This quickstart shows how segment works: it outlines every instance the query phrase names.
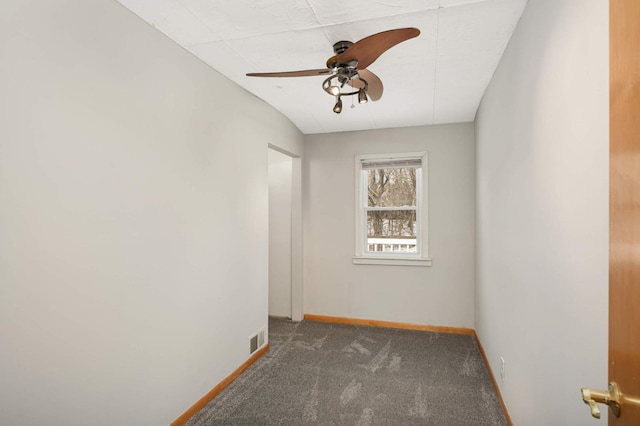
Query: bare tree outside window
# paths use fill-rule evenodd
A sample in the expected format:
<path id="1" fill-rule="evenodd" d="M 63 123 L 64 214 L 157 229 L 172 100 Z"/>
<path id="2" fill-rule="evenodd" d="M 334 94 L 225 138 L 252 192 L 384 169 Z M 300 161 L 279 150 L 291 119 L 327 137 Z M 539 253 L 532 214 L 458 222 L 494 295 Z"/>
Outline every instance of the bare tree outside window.
<path id="1" fill-rule="evenodd" d="M 371 168 L 366 170 L 367 176 L 367 252 L 397 252 L 416 253 L 417 220 L 416 216 L 417 206 L 417 167 L 393 167 L 391 168 Z"/>

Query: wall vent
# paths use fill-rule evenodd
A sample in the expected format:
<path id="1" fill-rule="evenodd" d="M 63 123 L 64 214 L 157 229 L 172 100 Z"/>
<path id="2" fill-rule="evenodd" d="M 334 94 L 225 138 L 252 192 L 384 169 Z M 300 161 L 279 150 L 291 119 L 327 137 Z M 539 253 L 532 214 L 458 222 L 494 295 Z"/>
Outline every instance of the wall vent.
<path id="1" fill-rule="evenodd" d="M 256 351 L 266 343 L 265 336 L 266 338 L 266 327 L 265 325 L 258 333 L 254 335 L 249 337 L 250 342 L 250 355 L 254 353 Z"/>
<path id="2" fill-rule="evenodd" d="M 253 354 L 258 348 L 258 335 L 255 335 L 250 338 L 250 354 Z"/>

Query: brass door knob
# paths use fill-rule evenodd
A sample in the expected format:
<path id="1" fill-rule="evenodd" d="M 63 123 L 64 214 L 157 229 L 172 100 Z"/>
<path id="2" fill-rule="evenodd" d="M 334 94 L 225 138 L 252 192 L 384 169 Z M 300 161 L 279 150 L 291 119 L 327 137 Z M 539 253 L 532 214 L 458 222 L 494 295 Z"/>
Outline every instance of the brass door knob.
<path id="1" fill-rule="evenodd" d="M 582 388 L 581 391 L 583 400 L 590 408 L 592 417 L 600 419 L 601 413 L 598 403 L 608 405 L 612 412 L 616 417 L 620 417 L 620 407 L 621 395 L 617 385 L 615 382 L 611 382 L 608 387 L 608 391 L 605 391 L 588 388 Z"/>

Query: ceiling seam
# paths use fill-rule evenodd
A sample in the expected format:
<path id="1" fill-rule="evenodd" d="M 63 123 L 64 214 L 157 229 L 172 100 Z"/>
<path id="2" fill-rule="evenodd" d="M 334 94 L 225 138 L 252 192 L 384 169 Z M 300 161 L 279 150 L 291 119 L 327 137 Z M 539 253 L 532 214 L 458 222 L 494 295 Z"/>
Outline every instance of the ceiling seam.
<path id="1" fill-rule="evenodd" d="M 318 26 L 311 29 L 320 28 L 322 28 L 324 35 L 327 40 L 331 45 L 331 39 L 330 41 L 329 36 L 326 29 L 326 25 L 324 25 L 320 22 L 318 14 L 315 8 L 311 2 L 310 0 L 306 0 L 307 5 L 308 4 L 311 9 L 315 19 Z M 298 30 L 293 30 L 296 31 Z"/>
<path id="2" fill-rule="evenodd" d="M 433 75 L 434 75 L 433 81 L 432 100 L 432 115 L 431 124 L 435 124 L 435 105 L 437 81 L 437 70 L 439 46 L 439 26 L 440 6 L 436 13 L 436 28 L 435 47 Z M 438 7 L 440 4 L 440 0 L 439 2 Z"/>
<path id="3" fill-rule="evenodd" d="M 180 0 L 175 0 L 176 2 L 177 3 L 181 5 L 193 18 L 203 25 L 207 29 L 215 34 L 215 32 L 208 24 L 198 17 L 199 16 L 195 13 L 187 6 Z M 185 46 L 189 48 L 190 45 Z"/>
<path id="4" fill-rule="evenodd" d="M 321 28 L 325 33 L 329 42 L 333 42 L 329 38 L 326 29 L 331 27 L 338 26 L 350 23 L 359 23 L 379 20 L 382 18 L 390 18 L 399 17 L 407 15 L 414 15 L 433 12 L 434 11 L 438 12 L 442 9 L 449 9 L 467 6 L 471 4 L 482 3 L 490 0 L 478 0 L 447 6 L 442 6 L 440 0 L 436 7 L 426 9 L 417 11 L 411 11 L 385 15 L 382 17 L 373 17 L 356 20 L 326 24 L 319 23 L 317 12 L 309 0 L 305 0 L 311 9 L 317 22 L 317 26 L 292 29 L 290 30 L 259 33 L 250 36 L 232 37 L 226 37 L 201 43 L 193 43 L 188 46 L 198 46 L 221 41 L 235 41 L 249 39 L 256 37 L 284 34 L 290 32 L 303 31 Z M 197 18 L 197 15 L 192 12 L 189 8 L 185 6 L 181 0 L 175 0 L 179 3 L 191 14 L 210 30 L 214 31 L 204 22 Z"/>
<path id="5" fill-rule="evenodd" d="M 301 31 L 305 31 L 317 29 L 321 29 L 327 34 L 326 29 L 329 28 L 340 26 L 347 24 L 362 23 L 369 21 L 378 21 L 382 18 L 389 18 L 409 15 L 428 14 L 439 10 L 439 8 L 433 8 L 417 12 L 408 12 L 389 15 L 382 17 L 375 17 L 357 20 L 348 21 L 330 24 L 319 24 L 316 26 L 292 29 L 281 31 L 258 33 L 252 35 L 237 37 L 227 37 L 200 43 L 193 43 L 188 46 L 199 46 L 222 41 L 237 41 L 246 40 L 258 37 L 269 36 Z M 331 44 L 332 40 L 328 40 Z M 328 34 L 326 39 L 329 39 Z"/>

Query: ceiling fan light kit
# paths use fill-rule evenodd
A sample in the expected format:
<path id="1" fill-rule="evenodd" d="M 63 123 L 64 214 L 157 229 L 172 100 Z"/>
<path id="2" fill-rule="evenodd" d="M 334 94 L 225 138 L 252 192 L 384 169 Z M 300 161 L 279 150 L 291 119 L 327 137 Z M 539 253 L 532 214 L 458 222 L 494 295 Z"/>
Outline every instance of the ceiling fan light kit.
<path id="1" fill-rule="evenodd" d="M 340 114 L 342 110 L 342 96 L 358 96 L 358 104 L 365 104 L 369 99 L 376 101 L 382 96 L 383 88 L 381 80 L 374 74 L 366 69 L 370 65 L 385 51 L 399 43 L 418 36 L 421 32 L 415 28 L 404 28 L 386 31 L 369 36 L 355 43 L 348 41 L 340 41 L 332 45 L 335 55 L 328 59 L 326 63 L 327 68 L 323 69 L 281 72 L 259 73 L 248 73 L 247 76 L 258 77 L 294 77 L 324 75 L 329 74 L 322 84 L 323 91 L 336 98 L 336 103 L 333 110 L 336 114 Z M 343 91 L 346 84 L 357 90 L 347 92 Z"/>
<path id="2" fill-rule="evenodd" d="M 329 94 L 336 97 L 337 102 L 333 109 L 334 112 L 338 114 L 342 111 L 342 104 L 341 97 L 358 95 L 358 102 L 361 104 L 367 103 L 368 100 L 366 92 L 368 89 L 368 82 L 360 77 L 358 75 L 354 67 L 353 71 L 349 70 L 347 71 L 339 70 L 325 79 L 322 86 L 325 91 Z M 357 90 L 349 92 L 343 92 L 342 90 L 346 84 L 351 84 L 353 79 L 357 79 L 365 86 Z M 335 84 L 331 81 L 335 79 Z"/>

